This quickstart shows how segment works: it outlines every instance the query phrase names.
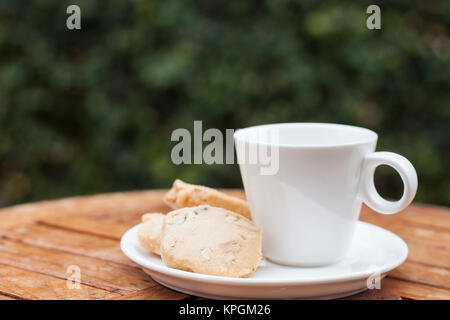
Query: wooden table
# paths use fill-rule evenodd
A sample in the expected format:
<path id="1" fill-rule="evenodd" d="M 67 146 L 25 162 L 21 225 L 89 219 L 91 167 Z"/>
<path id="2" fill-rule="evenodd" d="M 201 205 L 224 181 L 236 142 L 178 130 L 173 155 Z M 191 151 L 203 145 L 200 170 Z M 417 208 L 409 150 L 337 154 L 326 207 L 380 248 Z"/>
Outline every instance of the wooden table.
<path id="1" fill-rule="evenodd" d="M 119 240 L 127 229 L 140 222 L 140 217 L 144 212 L 169 211 L 162 201 L 164 190 L 106 194 L 87 197 L 78 197 L 20 205 L 0 210 L 0 299 L 196 299 L 187 295 L 170 290 L 156 283 L 122 253 L 119 247 Z M 349 299 L 450 299 L 450 209 L 428 205 L 414 204 L 402 213 L 390 216 L 373 213 L 368 207 L 363 208 L 361 220 L 381 226 L 398 234 L 406 241 L 409 247 L 409 257 L 405 263 L 393 271 L 382 281 L 380 290 L 368 290 Z M 67 288 L 67 279 L 72 276 L 69 266 L 78 266 L 81 271 L 81 287 L 77 290 Z M 228 189 L 228 193 L 243 197 L 243 191 Z"/>

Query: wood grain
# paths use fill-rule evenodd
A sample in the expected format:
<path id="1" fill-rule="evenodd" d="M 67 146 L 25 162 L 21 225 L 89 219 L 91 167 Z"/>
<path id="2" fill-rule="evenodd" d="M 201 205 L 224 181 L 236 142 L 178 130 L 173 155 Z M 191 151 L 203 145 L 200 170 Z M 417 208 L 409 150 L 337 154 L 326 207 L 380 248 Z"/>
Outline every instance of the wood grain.
<path id="1" fill-rule="evenodd" d="M 405 263 L 389 273 L 389 277 L 392 278 L 409 281 L 447 290 L 450 290 L 450 271 L 449 269 L 431 265 L 425 262 L 423 263 L 413 262 Z"/>
<path id="2" fill-rule="evenodd" d="M 166 288 L 161 286 L 157 286 L 136 291 L 130 294 L 124 295 L 114 299 L 123 300 L 158 300 L 162 299 L 175 300 L 180 300 L 194 298 L 184 294 L 180 293 Z"/>
<path id="3" fill-rule="evenodd" d="M 398 295 L 391 293 L 390 293 L 385 290 L 380 290 L 374 289 L 372 290 L 365 290 L 367 291 L 352 296 L 341 298 L 341 300 L 402 300 L 402 298 Z"/>
<path id="4" fill-rule="evenodd" d="M 81 283 L 89 286 L 103 289 L 109 291 L 125 294 L 153 286 L 157 284 L 149 277 L 142 273 L 140 268 L 128 266 L 84 256 L 56 250 L 5 240 L 0 240 L 0 263 L 9 265 L 27 270 L 44 274 L 62 279 L 67 279 L 72 274 L 67 272 L 69 266 L 76 266 L 80 268 L 81 276 Z"/>
<path id="5" fill-rule="evenodd" d="M 47 248 L 53 250 L 62 251 L 74 254 L 86 256 L 131 266 L 135 266 L 120 250 L 118 246 L 119 241 L 98 236 L 55 228 L 41 224 L 37 222 L 11 227 L 8 229 L 0 232 L 0 237 L 31 245 L 38 247 Z"/>
<path id="6" fill-rule="evenodd" d="M 381 281 L 381 290 L 393 294 L 400 296 L 403 299 L 421 299 L 446 300 L 450 299 L 450 294 L 449 290 L 437 288 L 429 285 L 421 284 L 415 282 L 403 281 L 397 279 L 387 278 Z"/>
<path id="7" fill-rule="evenodd" d="M 61 217 L 57 216 L 53 217 L 47 217 L 39 220 L 40 224 L 61 229 L 83 233 L 118 240 L 120 240 L 123 234 L 133 225 L 139 222 L 134 220 L 126 224 L 122 223 L 121 224 L 108 221 L 102 221 L 100 224 L 98 220 L 94 220 L 88 216 L 77 216 L 73 215 L 69 217 Z"/>
<path id="8" fill-rule="evenodd" d="M 18 300 L 18 299 L 14 297 L 1 294 L 0 295 L 0 300 Z"/>
<path id="9" fill-rule="evenodd" d="M 66 280 L 51 276 L 25 270 L 7 265 L 0 265 L 0 294 L 5 294 L 11 297 L 15 297 L 19 299 L 40 299 L 51 300 L 68 299 L 83 300 L 87 299 L 91 300 L 102 299 L 112 299 L 121 295 L 105 290 L 96 288 L 82 284 L 80 285 L 80 289 L 69 289 Z"/>
<path id="10" fill-rule="evenodd" d="M 163 204 L 161 199 L 166 190 L 155 190 L 107 194 L 84 197 L 78 197 L 20 205 L 0 210 L 0 300 L 13 299 L 113 299 L 128 300 L 171 299 L 192 299 L 196 298 L 166 288 L 156 283 L 120 251 L 119 241 L 124 232 L 139 222 L 142 214 L 148 212 L 168 212 L 169 208 Z M 380 290 L 370 290 L 344 299 L 450 299 L 450 210 L 443 207 L 415 204 L 397 215 L 380 215 L 363 206 L 361 214 L 361 220 L 381 226 L 401 236 L 409 245 L 409 257 L 405 263 L 393 271 L 382 281 Z M 81 273 L 80 290 L 67 289 L 67 268 L 74 265 L 79 266 Z M 242 190 L 225 190 L 230 194 L 244 198 Z"/>

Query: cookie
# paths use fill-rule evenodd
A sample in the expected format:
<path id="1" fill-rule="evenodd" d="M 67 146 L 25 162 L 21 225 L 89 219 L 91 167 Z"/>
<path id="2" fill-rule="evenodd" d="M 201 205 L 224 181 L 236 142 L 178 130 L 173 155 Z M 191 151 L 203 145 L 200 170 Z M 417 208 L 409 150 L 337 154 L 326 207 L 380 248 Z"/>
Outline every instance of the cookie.
<path id="1" fill-rule="evenodd" d="M 261 258 L 261 232 L 251 221 L 236 213 L 220 208 L 203 205 L 204 206 L 188 207 L 169 212 L 166 216 L 162 231 L 160 252 L 163 262 L 169 267 L 204 274 L 234 277 L 244 277 L 254 272 L 258 266 Z"/>
<path id="2" fill-rule="evenodd" d="M 168 205 L 173 209 L 176 209 L 184 207 L 190 207 L 202 205 L 208 205 L 223 208 L 238 213 L 251 220 L 250 209 L 247 201 L 236 197 L 231 196 L 219 191 L 208 187 L 189 184 L 177 179 L 174 181 L 172 189 L 167 192 L 163 200 Z"/>
<path id="3" fill-rule="evenodd" d="M 142 216 L 142 224 L 138 231 L 138 236 L 140 244 L 146 249 L 156 254 L 160 254 L 161 233 L 164 220 L 166 214 L 158 213 L 149 213 Z"/>

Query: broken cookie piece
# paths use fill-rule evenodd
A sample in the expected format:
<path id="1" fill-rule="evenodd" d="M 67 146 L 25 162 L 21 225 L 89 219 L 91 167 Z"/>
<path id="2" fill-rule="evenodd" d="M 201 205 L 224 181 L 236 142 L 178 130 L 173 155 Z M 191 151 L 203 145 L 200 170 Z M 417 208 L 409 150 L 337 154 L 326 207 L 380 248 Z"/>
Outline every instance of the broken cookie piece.
<path id="1" fill-rule="evenodd" d="M 146 249 L 156 254 L 160 254 L 161 233 L 164 220 L 166 215 L 161 213 L 147 213 L 142 216 L 142 224 L 138 231 L 138 236 L 140 244 Z"/>
<path id="2" fill-rule="evenodd" d="M 185 207 L 192 207 L 202 205 L 209 205 L 215 207 L 223 208 L 239 214 L 251 220 L 251 216 L 248 202 L 242 199 L 228 195 L 219 191 L 208 187 L 189 184 L 178 179 L 174 181 L 172 189 L 168 191 L 164 197 L 164 202 L 172 208 L 177 209 Z"/>

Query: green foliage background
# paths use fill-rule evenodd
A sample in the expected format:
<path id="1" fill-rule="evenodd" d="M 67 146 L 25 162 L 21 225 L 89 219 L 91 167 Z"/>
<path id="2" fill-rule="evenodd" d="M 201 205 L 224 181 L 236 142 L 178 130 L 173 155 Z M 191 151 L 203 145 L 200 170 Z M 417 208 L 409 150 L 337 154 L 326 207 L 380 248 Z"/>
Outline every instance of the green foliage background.
<path id="1" fill-rule="evenodd" d="M 0 206 L 49 198 L 124 190 L 168 187 L 176 177 L 213 186 L 241 187 L 240 175 L 236 165 L 173 165 L 170 159 L 170 132 L 181 127 L 193 130 L 193 120 L 203 120 L 203 128 L 236 128 L 271 122 L 314 121 L 353 124 L 370 128 L 379 133 L 378 150 L 388 150 L 405 155 L 416 167 L 419 177 L 418 201 L 450 206 L 449 152 L 450 148 L 449 43 L 450 2 L 438 0 L 418 1 L 402 0 L 378 2 L 382 13 L 382 30 L 367 30 L 366 25 L 366 9 L 373 1 L 285 1 L 165 0 L 31 1 L 0 0 Z M 396 197 L 401 193 L 401 181 L 391 170 L 381 168 L 377 174 L 377 185 L 383 187 L 384 195 Z M 79 4 L 82 14 L 82 30 L 70 31 L 66 28 L 66 9 L 69 4 Z"/>

